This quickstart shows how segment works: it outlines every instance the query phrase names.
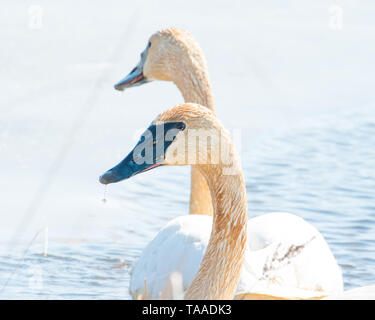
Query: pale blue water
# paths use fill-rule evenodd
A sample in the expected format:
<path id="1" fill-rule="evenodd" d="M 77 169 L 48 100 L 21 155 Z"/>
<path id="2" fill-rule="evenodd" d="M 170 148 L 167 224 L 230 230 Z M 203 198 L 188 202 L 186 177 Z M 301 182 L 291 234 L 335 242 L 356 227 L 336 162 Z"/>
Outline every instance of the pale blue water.
<path id="1" fill-rule="evenodd" d="M 328 242 L 342 269 L 346 289 L 375 283 L 375 108 L 362 109 L 314 119 L 307 125 L 298 126 L 278 133 L 264 134 L 256 139 L 243 139 L 242 161 L 248 192 L 249 216 L 275 211 L 287 211 L 301 216 L 318 228 Z M 47 258 L 43 256 L 43 236 L 32 244 L 21 262 L 20 258 L 26 246 L 13 246 L 11 253 L 4 246 L 0 258 L 0 298 L 45 299 L 128 299 L 129 271 L 144 247 L 165 223 L 174 217 L 187 212 L 189 172 L 187 168 L 162 168 L 136 177 L 133 184 L 125 182 L 109 190 L 107 206 L 116 199 L 125 213 L 110 218 L 117 220 L 107 230 L 106 241 L 85 239 L 69 240 L 50 240 Z M 13 269 L 13 276 L 4 287 Z"/>

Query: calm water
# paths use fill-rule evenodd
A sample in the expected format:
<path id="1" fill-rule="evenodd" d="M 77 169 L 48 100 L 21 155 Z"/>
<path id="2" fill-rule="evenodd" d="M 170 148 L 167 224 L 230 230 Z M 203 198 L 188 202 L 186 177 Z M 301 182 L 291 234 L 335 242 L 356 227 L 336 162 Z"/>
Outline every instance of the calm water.
<path id="1" fill-rule="evenodd" d="M 318 228 L 328 242 L 343 271 L 346 289 L 375 283 L 375 111 L 369 108 L 315 120 L 314 124 L 267 135 L 248 143 L 243 139 L 242 161 L 248 191 L 249 217 L 273 211 L 288 211 L 301 216 Z M 124 215 L 111 217 L 117 221 L 107 230 L 107 241 L 100 241 L 80 239 L 50 240 L 47 258 L 43 254 L 43 232 L 36 238 L 22 260 L 20 258 L 27 246 L 14 246 L 11 252 L 4 249 L 0 258 L 0 272 L 1 298 L 83 299 L 87 298 L 108 299 L 128 299 L 129 271 L 144 247 L 167 221 L 187 211 L 189 174 L 188 168 L 163 168 L 136 177 L 133 184 L 125 183 L 109 188 L 107 204 L 101 204 L 104 208 L 116 200 L 123 207 Z M 12 269 L 14 273 L 9 280 Z"/>

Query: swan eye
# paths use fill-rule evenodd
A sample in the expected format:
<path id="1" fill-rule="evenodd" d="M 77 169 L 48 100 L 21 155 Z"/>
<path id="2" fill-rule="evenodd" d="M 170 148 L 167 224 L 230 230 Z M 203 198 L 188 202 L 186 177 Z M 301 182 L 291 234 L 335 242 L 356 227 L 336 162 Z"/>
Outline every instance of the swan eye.
<path id="1" fill-rule="evenodd" d="M 148 44 L 148 48 L 152 47 L 151 46 L 151 42 L 149 40 Z"/>
<path id="2" fill-rule="evenodd" d="M 181 122 L 179 122 L 178 124 L 177 122 L 176 128 L 179 130 L 184 130 L 186 127 L 185 123 Z"/>

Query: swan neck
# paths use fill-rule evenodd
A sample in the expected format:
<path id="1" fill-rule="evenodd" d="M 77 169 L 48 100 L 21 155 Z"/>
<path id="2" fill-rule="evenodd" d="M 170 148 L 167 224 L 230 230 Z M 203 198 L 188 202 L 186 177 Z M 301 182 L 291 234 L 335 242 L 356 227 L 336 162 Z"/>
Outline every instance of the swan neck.
<path id="1" fill-rule="evenodd" d="M 210 109 L 214 112 L 214 104 L 210 82 L 205 61 L 203 56 L 200 56 L 199 63 L 192 58 L 179 61 L 173 71 L 172 80 L 179 89 L 183 97 L 185 102 L 197 103 Z"/>
<path id="2" fill-rule="evenodd" d="M 208 186 L 207 182 L 203 175 L 200 172 L 198 168 L 192 166 L 191 171 L 191 188 L 189 206 L 189 214 L 196 214 L 212 216 L 213 214 L 213 209 L 210 190 Z"/>
<path id="3" fill-rule="evenodd" d="M 214 104 L 211 87 L 205 60 L 203 55 L 198 49 L 196 52 L 192 53 L 186 58 L 176 59 L 172 69 L 171 79 L 179 89 L 183 97 L 185 102 L 190 102 L 199 104 L 208 108 L 214 111 Z M 189 208 L 189 214 L 199 214 L 212 216 L 213 214 L 211 195 L 206 181 L 198 169 L 193 167 L 191 171 L 191 184 Z"/>
<path id="4" fill-rule="evenodd" d="M 246 190 L 243 175 L 239 164 L 237 164 L 237 169 L 235 174 L 227 175 L 223 174 L 222 168 L 218 166 L 207 166 L 199 169 L 205 177 L 208 183 L 213 201 L 214 212 L 213 221 L 213 226 L 208 246 L 206 252 L 199 269 L 191 285 L 186 292 L 185 299 L 233 299 L 239 280 L 245 253 L 247 232 L 247 207 Z"/>

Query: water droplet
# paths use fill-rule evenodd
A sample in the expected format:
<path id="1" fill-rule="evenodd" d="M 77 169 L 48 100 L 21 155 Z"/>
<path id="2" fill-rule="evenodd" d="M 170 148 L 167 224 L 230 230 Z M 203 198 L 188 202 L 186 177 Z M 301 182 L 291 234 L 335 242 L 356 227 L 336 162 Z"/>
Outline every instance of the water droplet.
<path id="1" fill-rule="evenodd" d="M 104 204 L 107 202 L 106 196 L 107 190 L 107 185 L 104 185 L 104 191 L 102 201 Z"/>

